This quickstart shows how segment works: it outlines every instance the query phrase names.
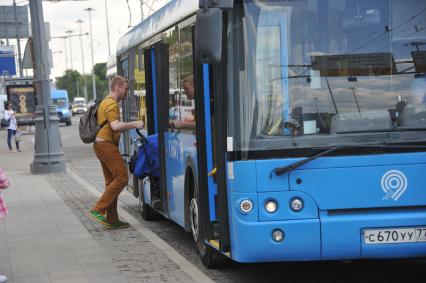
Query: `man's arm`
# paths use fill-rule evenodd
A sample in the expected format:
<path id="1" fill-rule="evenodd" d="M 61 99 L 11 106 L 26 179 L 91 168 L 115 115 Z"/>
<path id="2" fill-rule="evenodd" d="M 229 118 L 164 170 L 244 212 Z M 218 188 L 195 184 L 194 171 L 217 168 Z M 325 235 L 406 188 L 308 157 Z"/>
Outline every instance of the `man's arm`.
<path id="1" fill-rule="evenodd" d="M 110 127 L 111 127 L 113 131 L 126 131 L 132 129 L 141 129 L 144 127 L 144 123 L 141 121 L 136 121 L 125 123 L 127 122 L 121 122 L 117 120 L 110 123 Z"/>

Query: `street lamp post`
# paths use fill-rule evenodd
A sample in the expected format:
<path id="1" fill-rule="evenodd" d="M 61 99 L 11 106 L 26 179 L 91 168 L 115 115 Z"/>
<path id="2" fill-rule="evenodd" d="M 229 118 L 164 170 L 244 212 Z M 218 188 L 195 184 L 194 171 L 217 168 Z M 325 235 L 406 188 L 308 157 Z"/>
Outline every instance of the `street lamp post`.
<path id="1" fill-rule="evenodd" d="M 19 36 L 18 25 L 16 9 L 16 2 L 17 1 L 13 0 L 14 17 L 15 23 L 15 28 L 16 36 L 18 51 L 18 61 L 20 76 L 22 79 L 23 75 L 22 60 L 21 49 L 20 40 Z"/>
<path id="2" fill-rule="evenodd" d="M 63 38 L 64 40 L 64 48 L 65 56 L 66 70 L 68 70 L 68 64 L 67 51 L 67 47 L 66 38 L 68 38 L 64 36 Z"/>
<path id="3" fill-rule="evenodd" d="M 92 69 L 92 80 L 93 94 L 93 98 L 95 102 L 97 98 L 96 87 L 95 69 L 94 60 L 94 55 L 93 48 L 94 50 L 93 41 L 92 22 L 91 11 L 92 13 L 93 9 L 89 7 L 90 8 L 84 9 L 88 11 L 89 15 L 90 32 L 91 44 L 91 51 Z"/>
<path id="4" fill-rule="evenodd" d="M 59 127 L 59 119 L 56 113 L 56 107 L 51 105 L 50 92 L 50 82 L 49 77 L 50 73 L 50 69 L 48 57 L 48 43 L 46 37 L 42 4 L 42 0 L 31 0 L 29 2 L 31 17 L 31 22 L 33 39 L 34 57 L 34 73 L 36 88 L 40 99 L 37 106 L 36 111 L 35 125 L 36 131 L 35 136 L 34 159 L 31 165 L 31 172 L 35 174 L 41 174 L 57 172 L 65 172 L 66 168 L 63 149 L 60 138 Z"/>
<path id="5" fill-rule="evenodd" d="M 87 86 L 87 84 L 85 74 L 84 56 L 83 46 L 82 33 L 82 29 L 81 29 L 83 21 L 80 19 L 75 22 L 79 24 L 80 38 L 81 55 L 82 67 L 82 74 L 84 82 L 84 96 L 86 101 L 88 101 Z"/>
<path id="6" fill-rule="evenodd" d="M 72 43 L 71 39 L 73 31 L 72 30 L 69 30 L 65 32 L 67 33 L 69 38 L 70 52 L 70 56 L 71 70 L 73 70 L 73 58 L 72 47 Z"/>
<path id="7" fill-rule="evenodd" d="M 108 13 L 107 4 L 107 0 L 104 1 L 105 4 L 105 8 L 106 22 L 107 39 L 108 43 L 108 56 L 110 56 L 111 55 L 110 40 L 109 26 Z"/>

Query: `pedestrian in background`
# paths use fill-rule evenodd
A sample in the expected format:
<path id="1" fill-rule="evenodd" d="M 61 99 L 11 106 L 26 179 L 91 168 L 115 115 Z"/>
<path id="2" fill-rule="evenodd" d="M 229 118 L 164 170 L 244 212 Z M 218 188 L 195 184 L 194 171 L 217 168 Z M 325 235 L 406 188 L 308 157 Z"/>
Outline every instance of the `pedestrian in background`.
<path id="1" fill-rule="evenodd" d="M 4 113 L 4 118 L 6 122 L 8 125 L 8 131 L 7 142 L 9 149 L 10 152 L 13 152 L 12 147 L 12 137 L 15 139 L 16 151 L 20 151 L 19 146 L 19 141 L 20 140 L 16 139 L 16 135 L 18 128 L 17 121 L 15 116 L 15 112 L 11 103 L 9 103 L 8 102 L 6 111 Z"/>
<path id="2" fill-rule="evenodd" d="M 117 207 L 118 196 L 128 183 L 128 170 L 119 150 L 119 144 L 121 132 L 132 129 L 142 129 L 145 124 L 141 121 L 137 121 L 126 123 L 120 121 L 120 108 L 118 103 L 126 98 L 128 91 L 128 82 L 124 77 L 116 76 L 111 81 L 109 95 L 101 102 L 97 111 L 97 119 L 98 125 L 103 125 L 96 137 L 96 141 L 93 145 L 94 151 L 101 164 L 105 180 L 106 190 L 91 211 L 91 215 L 98 221 L 109 228 L 125 228 L 130 227 L 128 223 L 120 221 L 118 216 Z"/>
<path id="3" fill-rule="evenodd" d="M 7 216 L 8 212 L 8 210 L 6 206 L 5 201 L 1 194 L 1 191 L 5 189 L 9 186 L 9 181 L 3 170 L 3 169 L 0 168 L 0 221 L 5 217 Z M 7 277 L 4 275 L 0 274 L 0 283 L 8 282 L 7 281 Z"/>

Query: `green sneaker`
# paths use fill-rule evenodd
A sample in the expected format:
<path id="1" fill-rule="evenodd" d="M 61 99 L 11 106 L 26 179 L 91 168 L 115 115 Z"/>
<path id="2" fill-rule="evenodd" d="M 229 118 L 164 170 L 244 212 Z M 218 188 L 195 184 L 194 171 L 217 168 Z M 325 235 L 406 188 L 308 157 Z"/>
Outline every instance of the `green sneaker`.
<path id="1" fill-rule="evenodd" d="M 113 229 L 117 229 L 128 228 L 130 226 L 129 223 L 120 221 L 116 221 L 118 222 L 111 223 L 109 224 L 109 228 Z"/>
<path id="2" fill-rule="evenodd" d="M 110 227 L 111 225 L 111 224 L 107 222 L 105 217 L 103 216 L 105 215 L 100 214 L 100 213 L 93 210 L 91 210 L 90 213 L 93 218 L 97 221 L 105 226 Z"/>

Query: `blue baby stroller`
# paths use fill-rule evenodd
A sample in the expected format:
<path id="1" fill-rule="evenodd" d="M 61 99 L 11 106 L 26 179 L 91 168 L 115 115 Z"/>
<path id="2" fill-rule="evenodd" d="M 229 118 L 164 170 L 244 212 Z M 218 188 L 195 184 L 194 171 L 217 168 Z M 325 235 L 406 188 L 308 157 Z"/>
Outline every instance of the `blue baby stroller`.
<path id="1" fill-rule="evenodd" d="M 135 144 L 137 147 L 133 155 L 130 159 L 129 168 L 132 174 L 140 179 L 149 178 L 150 183 L 151 207 L 158 211 L 162 210 L 160 191 L 160 162 L 158 142 L 158 135 L 156 134 L 145 137 L 138 129 L 137 131 L 139 137 L 135 140 Z M 144 219 L 152 218 L 145 215 Z M 148 212 L 149 208 L 143 209 Z"/>
<path id="2" fill-rule="evenodd" d="M 158 135 L 156 134 L 145 137 L 138 129 L 137 131 L 139 137 L 135 141 L 136 146 L 137 144 L 137 149 L 134 154 L 131 158 L 130 163 L 130 171 L 136 176 L 142 179 L 146 177 L 160 178 L 160 163 L 158 141 Z"/>

